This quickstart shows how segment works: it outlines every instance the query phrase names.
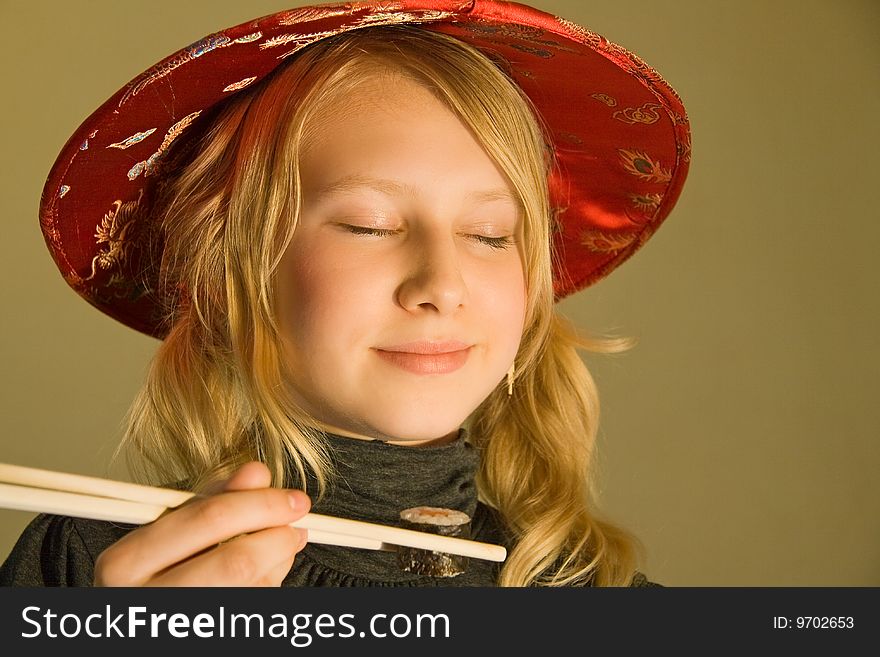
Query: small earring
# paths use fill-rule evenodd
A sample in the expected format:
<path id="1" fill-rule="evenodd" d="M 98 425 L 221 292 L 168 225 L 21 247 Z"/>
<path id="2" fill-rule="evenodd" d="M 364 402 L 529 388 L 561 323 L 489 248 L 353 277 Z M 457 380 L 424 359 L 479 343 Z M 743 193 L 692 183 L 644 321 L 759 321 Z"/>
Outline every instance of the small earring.
<path id="1" fill-rule="evenodd" d="M 508 396 L 512 396 L 515 370 L 515 366 L 513 363 L 507 373 Z"/>

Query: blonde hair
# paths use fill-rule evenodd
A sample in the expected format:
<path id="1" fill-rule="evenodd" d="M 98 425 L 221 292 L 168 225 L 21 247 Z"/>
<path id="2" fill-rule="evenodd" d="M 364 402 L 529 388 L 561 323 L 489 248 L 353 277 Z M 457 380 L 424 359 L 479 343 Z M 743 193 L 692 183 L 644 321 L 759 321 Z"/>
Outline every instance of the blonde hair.
<path id="1" fill-rule="evenodd" d="M 168 333 L 129 412 L 123 446 L 129 448 L 129 465 L 139 480 L 182 481 L 197 491 L 253 458 L 269 465 L 275 485 L 304 484 L 308 471 L 317 479 L 319 498 L 334 475 L 326 446 L 314 423 L 285 394 L 285 360 L 275 313 L 275 271 L 296 227 L 300 202 L 298 156 L 310 128 L 328 105 L 347 95 L 364 77 L 387 71 L 401 73 L 424 85 L 459 116 L 508 178 L 523 208 L 522 255 L 528 290 L 524 333 L 517 358 L 514 395 L 509 398 L 506 385 L 499 386 L 469 419 L 470 440 L 483 453 L 477 479 L 480 498 L 500 512 L 513 544 L 498 583 L 503 586 L 626 585 L 633 579 L 639 545 L 634 536 L 598 518 L 593 474 L 599 409 L 596 387 L 576 349 L 609 354 L 627 348 L 627 340 L 579 337 L 554 307 L 547 174 L 552 164 L 539 123 L 526 98 L 495 62 L 452 37 L 407 26 L 362 29 L 321 41 L 305 49 L 268 79 L 216 109 L 202 138 L 166 165 L 166 181 L 156 200 L 157 227 L 163 244 L 161 276 L 166 293 Z"/>

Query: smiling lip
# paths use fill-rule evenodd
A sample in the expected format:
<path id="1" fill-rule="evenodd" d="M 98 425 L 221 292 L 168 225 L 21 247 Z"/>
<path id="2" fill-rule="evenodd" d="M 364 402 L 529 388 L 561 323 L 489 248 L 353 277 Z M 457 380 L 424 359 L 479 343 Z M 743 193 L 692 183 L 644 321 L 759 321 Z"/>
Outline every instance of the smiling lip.
<path id="1" fill-rule="evenodd" d="M 400 368 L 416 374 L 445 374 L 453 372 L 461 368 L 467 361 L 470 351 L 470 345 L 456 341 L 421 341 L 399 345 L 377 348 L 376 351 L 383 359 Z"/>

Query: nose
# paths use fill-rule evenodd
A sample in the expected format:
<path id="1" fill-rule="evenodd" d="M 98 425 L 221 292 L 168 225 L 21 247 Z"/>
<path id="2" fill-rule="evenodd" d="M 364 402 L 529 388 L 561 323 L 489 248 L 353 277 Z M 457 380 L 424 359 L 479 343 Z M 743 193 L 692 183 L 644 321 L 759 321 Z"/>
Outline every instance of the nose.
<path id="1" fill-rule="evenodd" d="M 409 312 L 430 311 L 445 315 L 453 313 L 467 301 L 467 289 L 460 266 L 458 254 L 452 237 L 418 240 L 412 247 L 412 251 L 408 256 L 413 262 L 397 291 L 398 303 Z"/>

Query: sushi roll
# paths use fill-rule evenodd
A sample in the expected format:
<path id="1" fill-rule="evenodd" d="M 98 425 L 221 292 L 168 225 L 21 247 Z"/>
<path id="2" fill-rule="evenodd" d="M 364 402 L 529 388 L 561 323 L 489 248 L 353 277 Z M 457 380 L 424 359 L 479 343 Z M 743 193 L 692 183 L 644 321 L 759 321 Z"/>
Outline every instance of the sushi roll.
<path id="1" fill-rule="evenodd" d="M 400 511 L 401 527 L 446 536 L 470 539 L 470 516 L 460 511 L 436 507 L 420 506 Z M 400 546 L 397 550 L 397 561 L 402 570 L 421 575 L 436 577 L 453 577 L 465 572 L 468 561 L 467 557 L 429 550 Z"/>

